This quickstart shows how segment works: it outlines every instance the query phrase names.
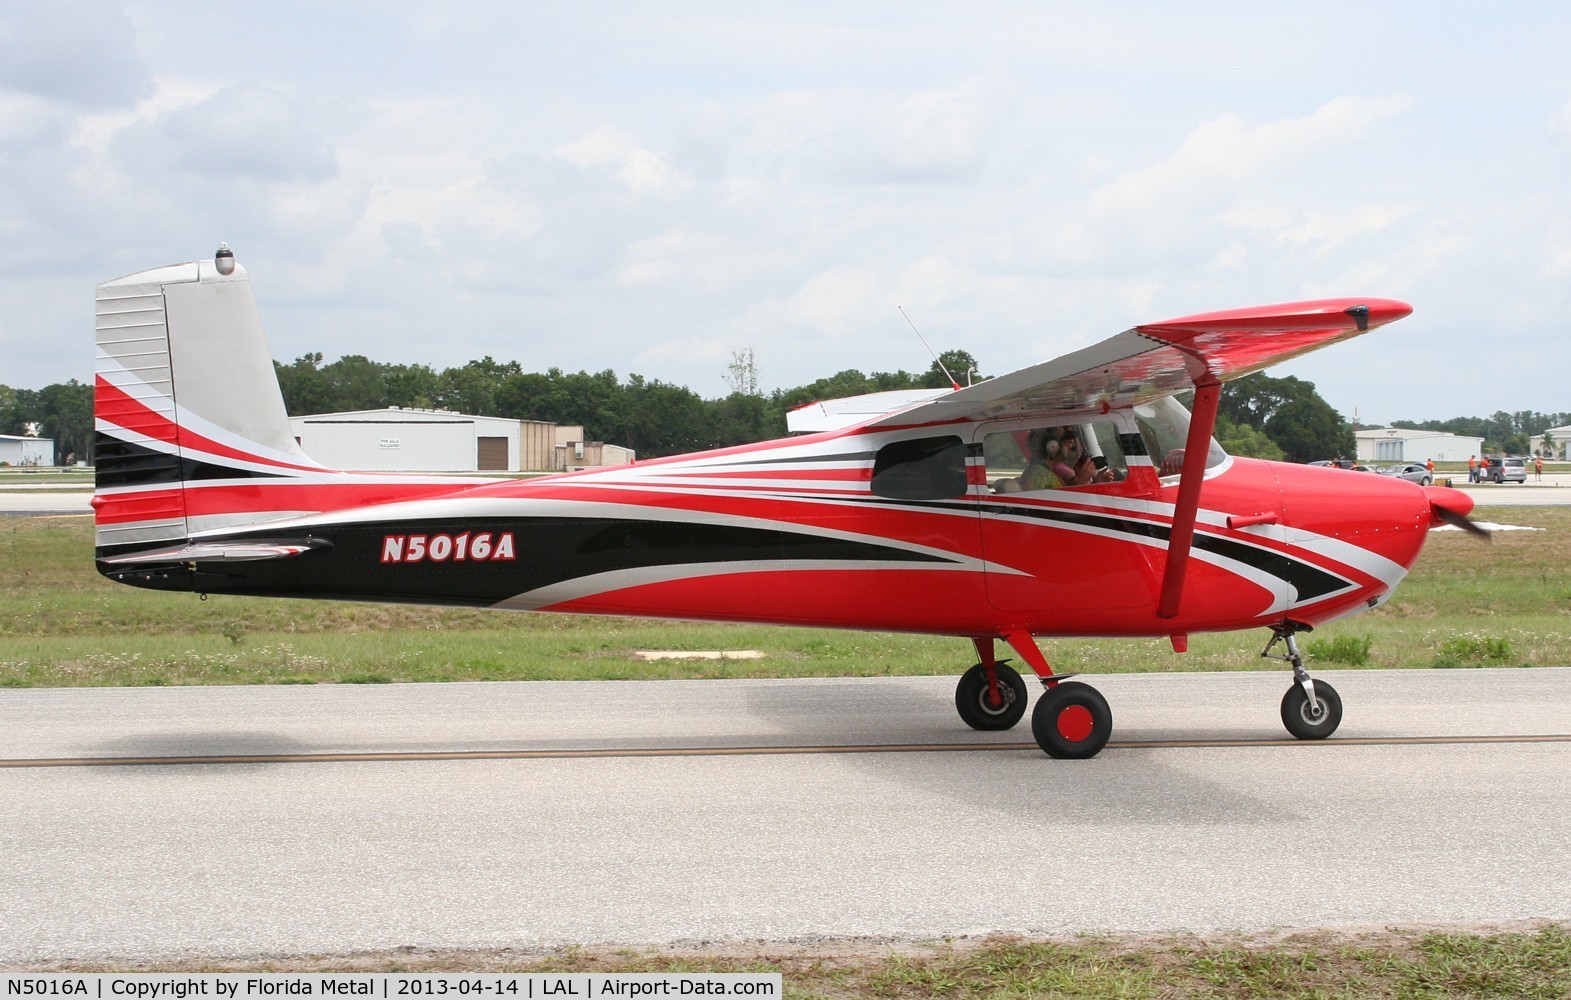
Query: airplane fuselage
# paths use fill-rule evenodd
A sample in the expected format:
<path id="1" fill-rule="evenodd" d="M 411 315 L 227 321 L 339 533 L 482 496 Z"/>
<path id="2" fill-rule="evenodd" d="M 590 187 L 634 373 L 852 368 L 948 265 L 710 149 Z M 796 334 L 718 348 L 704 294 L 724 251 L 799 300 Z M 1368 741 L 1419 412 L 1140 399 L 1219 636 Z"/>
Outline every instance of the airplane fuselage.
<path id="1" fill-rule="evenodd" d="M 1206 472 L 1188 585 L 1176 617 L 1156 614 L 1178 485 L 1130 446 L 1118 481 L 1014 493 L 999 493 L 981 443 L 990 428 L 967 425 L 817 435 L 584 473 L 471 485 L 305 471 L 244 481 L 186 481 L 181 502 L 192 525 L 223 521 L 225 508 L 275 510 L 277 520 L 193 532 L 182 558 L 140 554 L 118 562 L 113 548 L 100 549 L 99 569 L 120 582 L 160 589 L 907 631 L 973 636 L 1023 630 L 1040 635 L 1156 636 L 1245 628 L 1290 618 L 1313 626 L 1383 601 L 1414 562 L 1430 525 L 1429 502 L 1421 486 L 1373 475 L 1229 457 Z M 954 436 L 965 449 L 964 484 L 942 496 L 881 496 L 874 483 L 879 457 L 889 446 Z M 251 557 L 244 546 L 297 545 L 286 557 Z M 190 547 L 204 545 L 226 558 L 194 559 Z M 291 517 L 307 505 L 329 509 Z"/>

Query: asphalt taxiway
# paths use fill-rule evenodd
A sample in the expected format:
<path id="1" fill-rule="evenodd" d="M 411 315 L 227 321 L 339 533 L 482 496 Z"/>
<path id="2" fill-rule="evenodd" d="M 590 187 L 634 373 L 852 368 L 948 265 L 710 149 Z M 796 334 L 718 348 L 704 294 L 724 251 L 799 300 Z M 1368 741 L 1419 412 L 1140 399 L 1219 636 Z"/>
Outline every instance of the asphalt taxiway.
<path id="1" fill-rule="evenodd" d="M 1336 739 L 1315 745 L 1288 740 L 1275 715 L 1287 672 L 1103 676 L 1094 679 L 1114 708 L 1115 742 L 1092 762 L 1052 761 L 1029 744 L 1029 731 L 973 734 L 953 715 L 953 678 L 612 682 L 0 691 L 0 964 L 337 953 L 402 947 L 477 948 L 844 938 L 924 939 L 991 932 L 1215 930 L 1571 919 L 1571 668 L 1513 670 L 1321 672 L 1339 688 L 1348 712 Z"/>

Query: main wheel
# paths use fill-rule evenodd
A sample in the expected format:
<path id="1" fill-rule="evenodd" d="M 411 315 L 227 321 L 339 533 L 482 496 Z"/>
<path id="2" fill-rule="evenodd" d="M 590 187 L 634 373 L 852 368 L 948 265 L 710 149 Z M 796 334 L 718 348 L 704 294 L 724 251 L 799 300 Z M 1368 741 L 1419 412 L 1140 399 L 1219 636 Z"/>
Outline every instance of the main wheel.
<path id="1" fill-rule="evenodd" d="M 1024 715 L 1028 701 L 1027 687 L 1020 674 L 1010 667 L 1001 663 L 995 666 L 1002 704 L 996 706 L 991 703 L 985 669 L 980 663 L 965 672 L 958 682 L 955 697 L 956 708 L 963 721 L 973 729 L 986 731 L 1007 730 L 1016 725 Z"/>
<path id="2" fill-rule="evenodd" d="M 1316 680 L 1314 684 L 1316 698 L 1319 703 L 1318 713 L 1311 707 L 1308 697 L 1302 686 L 1296 683 L 1291 686 L 1283 697 L 1281 705 L 1281 718 L 1288 731 L 1297 739 L 1312 740 L 1325 739 L 1334 733 L 1342 720 L 1343 709 L 1339 695 L 1330 684 Z"/>
<path id="3" fill-rule="evenodd" d="M 1062 682 L 1051 687 L 1038 699 L 1033 714 L 1032 730 L 1038 745 L 1050 756 L 1059 759 L 1085 759 L 1093 757 L 1105 746 L 1111 736 L 1112 718 L 1108 703 L 1096 689 L 1080 682 Z"/>

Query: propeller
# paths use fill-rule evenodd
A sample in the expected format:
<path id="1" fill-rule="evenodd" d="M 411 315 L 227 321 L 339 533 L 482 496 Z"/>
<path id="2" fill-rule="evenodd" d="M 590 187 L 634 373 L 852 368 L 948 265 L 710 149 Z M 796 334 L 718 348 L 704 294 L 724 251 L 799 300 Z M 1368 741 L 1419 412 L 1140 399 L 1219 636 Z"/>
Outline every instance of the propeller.
<path id="1" fill-rule="evenodd" d="M 1486 541 L 1492 540 L 1492 533 L 1472 520 L 1468 515 L 1474 507 L 1474 501 L 1467 494 L 1453 488 L 1438 486 L 1422 487 L 1429 498 L 1432 522 L 1454 526 Z"/>

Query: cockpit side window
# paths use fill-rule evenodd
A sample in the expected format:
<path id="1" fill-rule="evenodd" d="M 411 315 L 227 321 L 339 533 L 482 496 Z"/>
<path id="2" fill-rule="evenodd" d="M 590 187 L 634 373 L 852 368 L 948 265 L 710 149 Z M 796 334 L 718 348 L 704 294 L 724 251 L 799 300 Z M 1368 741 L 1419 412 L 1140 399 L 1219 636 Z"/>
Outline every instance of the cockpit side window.
<path id="1" fill-rule="evenodd" d="M 1100 420 L 1015 429 L 988 434 L 983 440 L 983 453 L 989 490 L 995 493 L 1029 492 L 1119 482 L 1126 478 L 1127 468 L 1118 427 L 1110 421 Z"/>
<path id="2" fill-rule="evenodd" d="M 1191 415 L 1175 398 L 1168 397 L 1134 407 L 1133 414 L 1161 477 L 1178 476 L 1183 463 Z M 1206 467 L 1212 468 L 1227 460 L 1227 455 L 1212 438 L 1209 444 Z"/>
<path id="3" fill-rule="evenodd" d="M 967 493 L 966 446 L 960 437 L 951 435 L 898 441 L 883 446 L 876 455 L 871 484 L 872 491 L 877 495 L 894 499 L 917 500 L 946 499 L 962 497 Z"/>

